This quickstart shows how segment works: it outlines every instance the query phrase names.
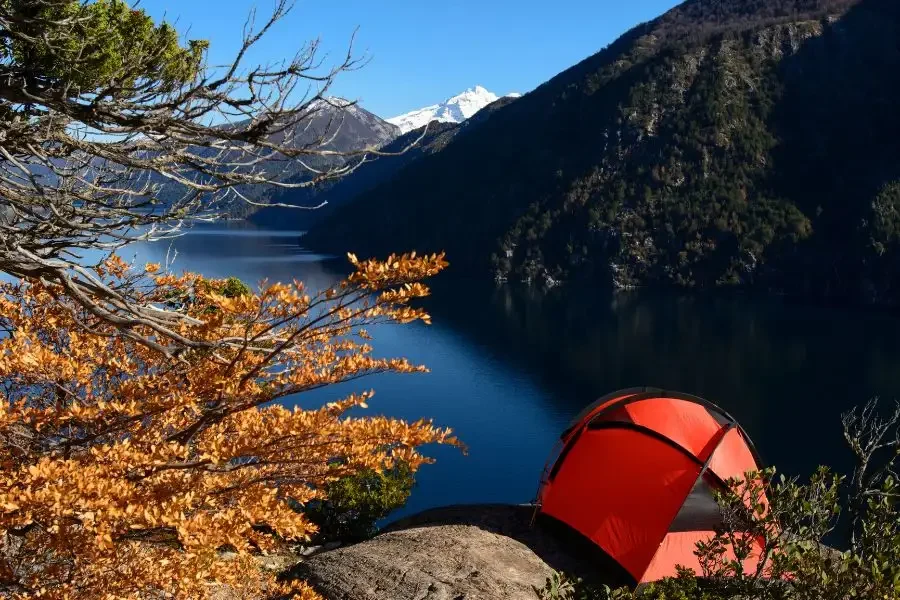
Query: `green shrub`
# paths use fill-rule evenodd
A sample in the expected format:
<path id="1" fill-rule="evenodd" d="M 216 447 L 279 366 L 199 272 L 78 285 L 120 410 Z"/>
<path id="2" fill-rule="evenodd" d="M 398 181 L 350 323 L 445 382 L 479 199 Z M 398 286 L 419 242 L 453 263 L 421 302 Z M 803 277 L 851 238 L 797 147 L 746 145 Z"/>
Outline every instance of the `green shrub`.
<path id="1" fill-rule="evenodd" d="M 233 276 L 226 279 L 214 280 L 205 280 L 198 283 L 198 287 L 192 292 L 186 290 L 178 292 L 169 293 L 164 299 L 165 307 L 175 310 L 180 309 L 196 300 L 199 293 L 208 293 L 212 292 L 228 298 L 234 298 L 252 295 L 252 289 L 238 278 Z M 204 311 L 208 314 L 215 313 L 218 309 L 214 307 L 209 307 Z"/>
<path id="2" fill-rule="evenodd" d="M 609 587 L 604 585 L 598 587 L 585 583 L 581 578 L 571 579 L 565 573 L 555 572 L 547 579 L 544 588 L 533 587 L 540 600 L 611 600 L 628 594 L 627 590 L 611 591 Z"/>
<path id="3" fill-rule="evenodd" d="M 226 279 L 216 280 L 204 280 L 198 283 L 198 287 L 193 294 L 189 291 L 171 292 L 164 299 L 166 306 L 173 309 L 178 309 L 194 301 L 198 292 L 208 293 L 213 292 L 218 294 L 227 298 L 235 298 L 243 296 L 248 296 L 252 294 L 251 288 L 240 279 L 232 276 Z"/>
<path id="4" fill-rule="evenodd" d="M 334 481 L 326 487 L 327 500 L 309 503 L 302 509 L 310 520 L 320 528 L 313 543 L 321 544 L 332 542 L 355 542 L 370 538 L 377 533 L 377 522 L 406 503 L 415 482 L 413 473 L 407 465 L 402 463 L 392 469 L 380 473 L 370 470 Z"/>
<path id="5" fill-rule="evenodd" d="M 252 290 L 246 284 L 236 277 L 229 277 L 219 284 L 220 286 L 216 291 L 226 298 L 234 298 L 242 296 L 248 296 L 252 294 Z"/>

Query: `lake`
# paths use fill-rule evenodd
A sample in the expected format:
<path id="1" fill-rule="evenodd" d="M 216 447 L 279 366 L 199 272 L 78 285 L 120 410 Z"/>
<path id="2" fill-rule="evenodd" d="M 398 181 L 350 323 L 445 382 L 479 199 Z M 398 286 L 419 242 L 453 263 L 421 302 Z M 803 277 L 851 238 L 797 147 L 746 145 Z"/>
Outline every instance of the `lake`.
<path id="1" fill-rule="evenodd" d="M 381 326 L 372 330 L 377 356 L 405 356 L 432 369 L 428 374 L 382 375 L 323 390 L 290 401 L 311 407 L 354 391 L 376 389 L 368 412 L 411 419 L 430 417 L 439 425 L 452 427 L 469 448 L 468 456 L 450 448 L 429 448 L 438 463 L 422 468 L 415 491 L 402 514 L 453 503 L 532 501 L 542 467 L 558 435 L 582 407 L 601 395 L 621 388 L 648 385 L 700 395 L 731 411 L 752 437 L 765 461 L 792 475 L 809 474 L 820 462 L 846 468 L 850 462 L 841 440 L 840 413 L 877 395 L 888 400 L 900 397 L 900 319 L 889 314 L 833 308 L 737 294 L 697 295 L 643 291 L 623 293 L 561 287 L 546 293 L 534 289 L 463 280 L 450 269 L 431 281 L 435 294 L 424 302 L 434 319 L 434 325 Z M 156 262 L 175 255 L 174 270 L 194 270 L 213 277 L 236 276 L 247 282 L 301 279 L 313 288 L 323 287 L 346 273 L 346 261 L 309 252 L 299 246 L 299 232 L 266 231 L 240 221 L 215 225 L 199 225 L 178 239 L 130 247 L 121 253 L 125 258 Z"/>

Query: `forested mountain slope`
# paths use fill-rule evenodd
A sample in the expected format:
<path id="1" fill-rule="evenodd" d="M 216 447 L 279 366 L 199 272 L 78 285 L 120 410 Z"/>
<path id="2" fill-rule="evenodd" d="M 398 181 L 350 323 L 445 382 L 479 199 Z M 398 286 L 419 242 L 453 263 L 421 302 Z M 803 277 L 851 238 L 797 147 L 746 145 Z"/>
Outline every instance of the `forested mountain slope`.
<path id="1" fill-rule="evenodd" d="M 654 21 L 637 27 L 606 48 L 509 105 L 493 112 L 438 152 L 422 158 L 327 219 L 306 237 L 312 246 L 367 255 L 412 249 L 427 251 L 446 249 L 454 271 L 536 281 L 582 278 L 618 286 L 665 284 L 701 287 L 729 284 L 757 285 L 790 292 L 861 297 L 869 301 L 893 302 L 900 299 L 900 110 L 900 4 L 894 0 L 690 0 Z"/>

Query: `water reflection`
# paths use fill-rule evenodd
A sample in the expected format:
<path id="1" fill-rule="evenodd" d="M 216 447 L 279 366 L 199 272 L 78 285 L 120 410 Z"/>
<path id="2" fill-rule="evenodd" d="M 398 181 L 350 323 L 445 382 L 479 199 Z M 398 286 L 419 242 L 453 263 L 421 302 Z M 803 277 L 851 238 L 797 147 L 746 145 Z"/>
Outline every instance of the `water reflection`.
<path id="1" fill-rule="evenodd" d="M 694 296 L 655 291 L 611 295 L 586 289 L 561 289 L 548 294 L 505 286 L 492 291 L 489 310 L 458 310 L 464 303 L 449 301 L 449 293 L 436 293 L 431 308 L 437 323 L 447 323 L 494 350 L 498 356 L 524 370 L 547 391 L 547 400 L 564 412 L 575 414 L 587 400 L 619 388 L 648 385 L 698 394 L 713 400 L 734 414 L 755 439 L 766 459 L 793 473 L 807 473 L 821 462 L 847 466 L 849 457 L 841 445 L 839 413 L 877 394 L 888 399 L 900 397 L 900 371 L 895 367 L 900 353 L 900 323 L 894 316 L 787 303 L 779 299 L 742 296 Z"/>

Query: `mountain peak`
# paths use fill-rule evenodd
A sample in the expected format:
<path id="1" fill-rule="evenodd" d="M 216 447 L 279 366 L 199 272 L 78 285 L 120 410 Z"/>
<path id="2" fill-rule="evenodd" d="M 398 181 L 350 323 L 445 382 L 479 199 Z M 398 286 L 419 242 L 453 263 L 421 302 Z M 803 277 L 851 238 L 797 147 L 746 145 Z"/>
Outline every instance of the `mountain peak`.
<path id="1" fill-rule="evenodd" d="M 466 95 L 494 95 L 484 87 L 480 85 L 475 86 L 467 89 L 459 96 Z"/>
<path id="2" fill-rule="evenodd" d="M 386 120 L 399 127 L 403 133 L 419 128 L 434 120 L 450 123 L 459 123 L 468 119 L 483 108 L 499 99 L 497 95 L 480 85 L 476 85 L 452 97 L 439 104 L 432 105 Z"/>

